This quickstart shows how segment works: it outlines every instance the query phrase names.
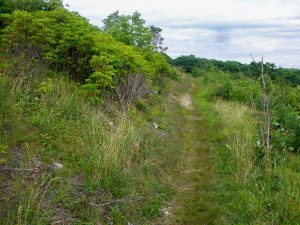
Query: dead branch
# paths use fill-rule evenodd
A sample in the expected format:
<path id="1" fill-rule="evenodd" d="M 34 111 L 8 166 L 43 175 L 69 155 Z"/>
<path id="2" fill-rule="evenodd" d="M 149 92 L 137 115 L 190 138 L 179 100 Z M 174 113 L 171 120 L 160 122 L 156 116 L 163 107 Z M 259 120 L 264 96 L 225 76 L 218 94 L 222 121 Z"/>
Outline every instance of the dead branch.
<path id="1" fill-rule="evenodd" d="M 271 167 L 270 166 L 270 109 L 269 109 L 272 92 L 269 94 L 267 89 L 268 89 L 267 85 L 265 72 L 264 67 L 264 58 L 262 57 L 260 64 L 256 63 L 256 62 L 252 54 L 250 54 L 255 64 L 260 72 L 260 76 L 262 84 L 262 112 L 258 120 L 260 131 L 261 143 L 263 147 L 264 151 L 264 158 L 266 165 L 267 168 Z"/>
<path id="2" fill-rule="evenodd" d="M 119 83 L 116 88 L 116 95 L 118 100 L 124 108 L 126 108 L 132 104 L 134 100 L 143 97 L 149 93 L 150 92 L 150 88 L 143 75 L 137 74 L 129 74 L 125 79 L 125 80 Z"/>
<path id="3" fill-rule="evenodd" d="M 142 198 L 142 197 L 134 199 L 129 197 L 125 197 L 120 199 L 115 200 L 100 204 L 96 204 L 91 202 L 89 204 L 92 206 L 100 208 L 105 207 L 112 204 L 121 203 L 125 203 L 139 201 L 144 199 L 146 198 Z"/>
<path id="4" fill-rule="evenodd" d="M 0 171 L 17 171 L 21 172 L 24 171 L 29 172 L 33 172 L 34 170 L 35 169 L 23 168 L 16 168 L 4 167 L 0 167 Z"/>
<path id="5" fill-rule="evenodd" d="M 261 64 L 261 76 L 263 87 L 263 95 L 262 97 L 264 122 L 263 125 L 263 141 L 267 154 L 270 147 L 270 111 L 269 113 L 270 98 L 268 95 L 267 91 L 267 87 L 265 79 L 264 68 L 263 63 L 263 59 L 262 57 Z"/>

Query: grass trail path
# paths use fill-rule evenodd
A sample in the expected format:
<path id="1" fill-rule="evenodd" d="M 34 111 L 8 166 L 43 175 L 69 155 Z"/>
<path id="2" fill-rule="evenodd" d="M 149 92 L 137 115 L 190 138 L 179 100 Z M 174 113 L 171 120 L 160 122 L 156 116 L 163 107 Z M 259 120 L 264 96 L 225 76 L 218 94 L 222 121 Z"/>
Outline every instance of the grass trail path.
<path id="1" fill-rule="evenodd" d="M 218 217 L 218 210 L 213 200 L 215 186 L 213 176 L 213 164 L 211 154 L 212 143 L 209 140 L 209 134 L 202 117 L 201 110 L 193 101 L 197 91 L 196 86 L 187 78 L 184 79 L 181 85 L 183 86 L 176 90 L 182 90 L 179 96 L 179 102 L 182 108 L 183 112 L 182 124 L 180 133 L 183 145 L 181 160 L 181 174 L 178 175 L 176 183 L 177 194 L 175 195 L 173 200 L 170 204 L 170 214 L 167 219 L 167 224 L 174 225 L 212 225 Z"/>

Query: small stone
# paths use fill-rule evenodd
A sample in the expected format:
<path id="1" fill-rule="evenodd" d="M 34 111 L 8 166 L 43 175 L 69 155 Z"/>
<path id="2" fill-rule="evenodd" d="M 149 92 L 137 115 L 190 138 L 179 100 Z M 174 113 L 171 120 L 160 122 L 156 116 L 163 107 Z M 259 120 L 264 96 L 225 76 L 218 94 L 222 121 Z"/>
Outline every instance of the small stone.
<path id="1" fill-rule="evenodd" d="M 63 168 L 63 164 L 56 162 L 52 163 L 54 164 L 54 169 L 58 170 Z"/>
<path id="2" fill-rule="evenodd" d="M 170 208 L 165 208 L 162 210 L 164 215 L 166 216 L 170 216 L 171 215 Z"/>

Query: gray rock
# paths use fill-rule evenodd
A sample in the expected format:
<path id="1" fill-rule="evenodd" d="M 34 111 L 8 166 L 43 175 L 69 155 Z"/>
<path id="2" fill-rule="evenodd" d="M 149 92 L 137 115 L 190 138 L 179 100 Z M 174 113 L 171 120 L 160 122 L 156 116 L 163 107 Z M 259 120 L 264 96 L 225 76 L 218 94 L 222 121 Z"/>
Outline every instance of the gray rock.
<path id="1" fill-rule="evenodd" d="M 54 162 L 53 165 L 54 165 L 54 169 L 58 170 L 63 168 L 63 164 L 56 162 Z"/>

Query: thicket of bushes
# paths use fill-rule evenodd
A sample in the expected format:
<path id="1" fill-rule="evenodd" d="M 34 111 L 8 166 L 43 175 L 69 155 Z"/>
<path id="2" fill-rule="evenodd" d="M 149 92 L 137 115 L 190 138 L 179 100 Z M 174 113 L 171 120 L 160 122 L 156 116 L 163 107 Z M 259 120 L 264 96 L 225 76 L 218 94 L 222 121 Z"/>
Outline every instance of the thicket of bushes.
<path id="1" fill-rule="evenodd" d="M 299 87 L 293 87 L 287 84 L 283 84 L 272 80 L 269 77 L 268 82 L 268 88 L 271 99 L 270 107 L 271 119 L 271 142 L 273 147 L 281 150 L 284 149 L 295 152 L 300 152 L 300 89 Z M 211 95 L 227 100 L 238 102 L 254 107 L 259 110 L 262 110 L 262 84 L 260 79 L 255 79 L 247 77 L 241 74 L 238 76 L 228 73 L 220 71 L 215 71 L 211 72 L 208 72 L 202 77 L 211 88 Z"/>
<path id="2" fill-rule="evenodd" d="M 11 13 L 15 10 L 18 10 L 29 11 L 29 12 L 42 10 L 46 11 L 50 11 L 54 9 L 63 7 L 63 3 L 62 0 L 0 0 L 0 12 L 3 13 Z"/>
<path id="3" fill-rule="evenodd" d="M 87 20 L 76 13 L 71 12 L 61 7 L 46 11 L 33 11 L 33 12 L 14 10 L 11 14 L 1 14 L 1 20 L 4 28 L 1 31 L 1 39 L 2 47 L 14 55 L 25 55 L 33 60 L 39 60 L 60 71 L 65 71 L 74 79 L 82 83 L 85 93 L 89 95 L 96 96 L 108 92 L 113 94 L 116 86 L 124 81 L 128 75 L 142 75 L 145 81 L 152 85 L 161 85 L 160 80 L 166 77 L 176 77 L 175 71 L 171 67 L 162 53 L 157 52 L 152 49 L 146 49 L 133 46 L 127 45 L 118 41 L 108 34 L 98 28 L 91 25 Z"/>

